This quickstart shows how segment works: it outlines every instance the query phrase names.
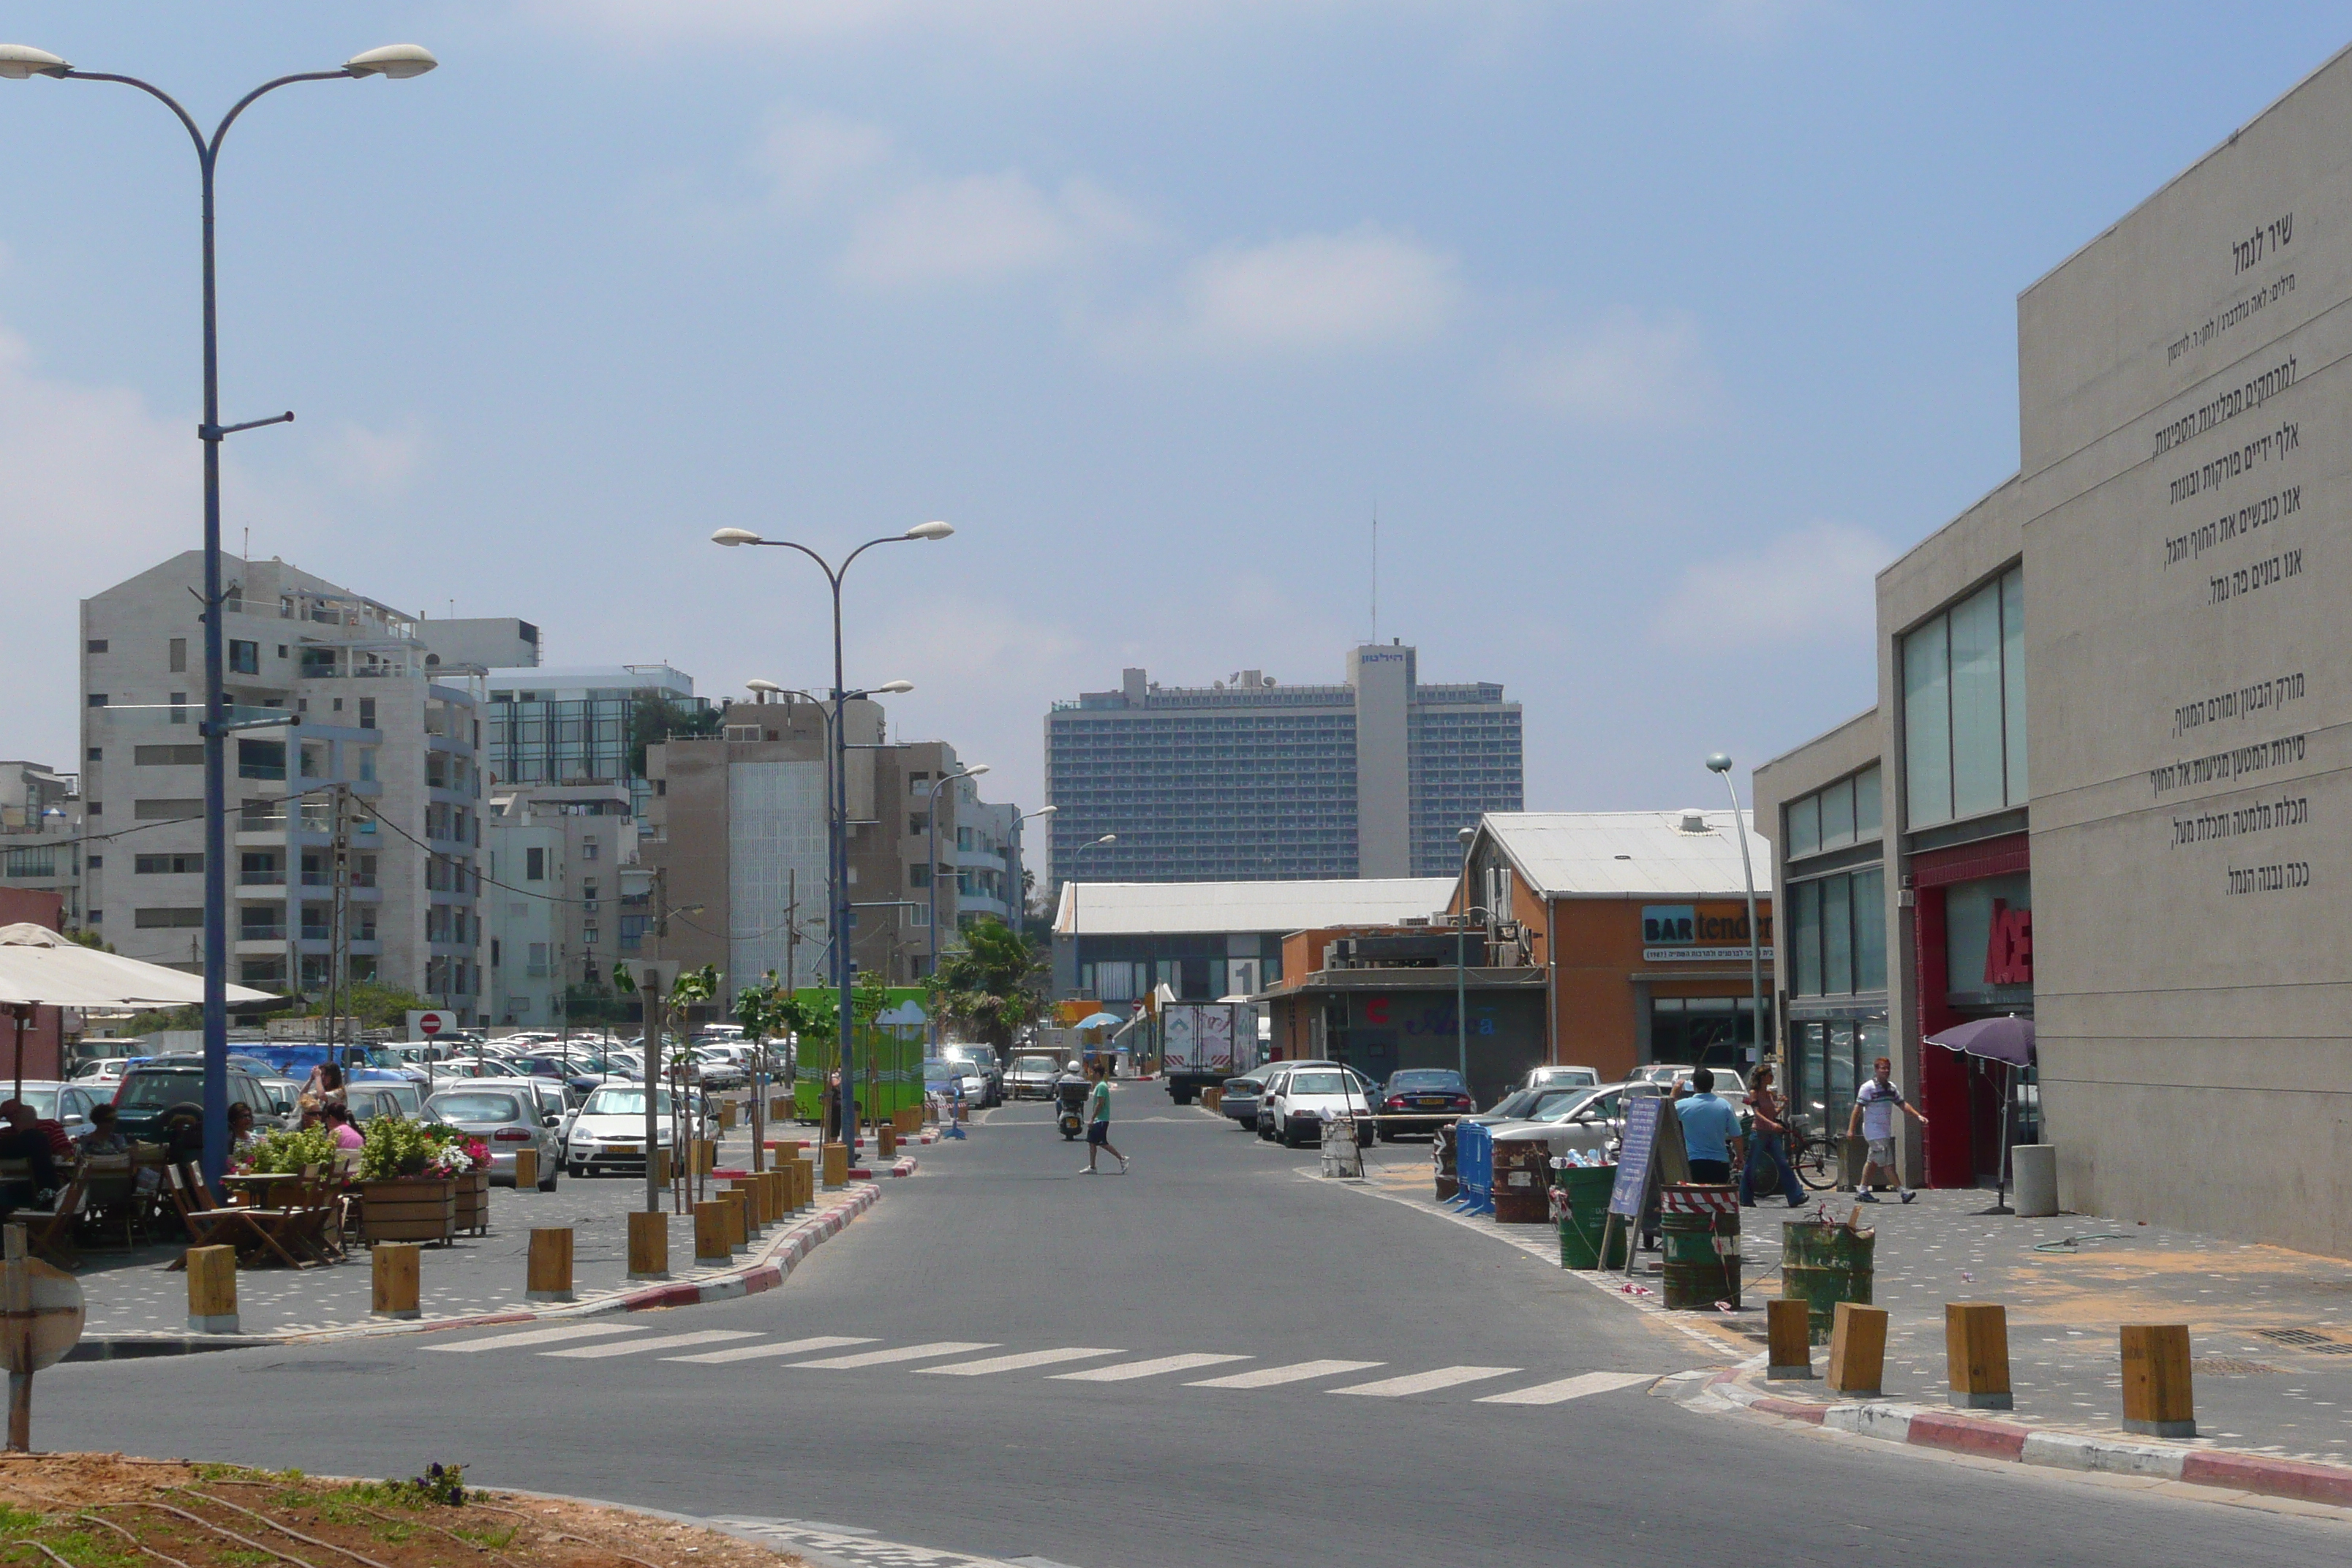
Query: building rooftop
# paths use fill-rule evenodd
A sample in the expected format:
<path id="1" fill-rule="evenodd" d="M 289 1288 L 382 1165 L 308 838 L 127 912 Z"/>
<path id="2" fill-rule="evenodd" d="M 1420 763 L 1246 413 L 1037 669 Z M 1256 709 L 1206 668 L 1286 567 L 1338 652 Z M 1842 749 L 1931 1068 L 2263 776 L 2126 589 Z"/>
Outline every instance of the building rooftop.
<path id="1" fill-rule="evenodd" d="M 1451 877 L 1227 882 L 1064 883 L 1054 926 L 1055 936 L 1143 935 L 1296 931 L 1329 927 L 1395 924 L 1408 918 L 1423 919 L 1444 910 L 1455 885 Z"/>
<path id="2" fill-rule="evenodd" d="M 1497 845 L 1522 878 L 1536 890 L 1550 896 L 1633 899 L 1673 897 L 1744 898 L 1747 885 L 1738 832 L 1745 832 L 1749 860 L 1761 878 L 1759 895 L 1769 893 L 1772 850 L 1769 843 L 1752 831 L 1747 812 L 1690 810 L 1603 813 L 1490 813 L 1483 818 L 1479 834 Z M 1695 831 L 1685 826 L 1686 820 L 1703 825 Z"/>
<path id="3" fill-rule="evenodd" d="M 527 688 L 551 693 L 598 689 L 654 689 L 690 696 L 694 692 L 692 677 L 662 664 L 629 666 L 525 667 L 493 668 L 488 672 L 488 686 L 493 691 L 510 691 Z"/>

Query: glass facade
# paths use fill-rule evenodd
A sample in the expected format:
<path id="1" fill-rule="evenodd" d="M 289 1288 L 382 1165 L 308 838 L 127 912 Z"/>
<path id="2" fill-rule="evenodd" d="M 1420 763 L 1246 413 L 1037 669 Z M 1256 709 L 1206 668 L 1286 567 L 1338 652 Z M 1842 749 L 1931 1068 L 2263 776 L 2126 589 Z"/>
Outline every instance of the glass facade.
<path id="1" fill-rule="evenodd" d="M 1903 739 L 1906 780 L 1906 826 L 1914 829 L 2023 805 L 2027 798 L 2021 569 L 2013 569 L 1906 635 L 1902 642 Z"/>

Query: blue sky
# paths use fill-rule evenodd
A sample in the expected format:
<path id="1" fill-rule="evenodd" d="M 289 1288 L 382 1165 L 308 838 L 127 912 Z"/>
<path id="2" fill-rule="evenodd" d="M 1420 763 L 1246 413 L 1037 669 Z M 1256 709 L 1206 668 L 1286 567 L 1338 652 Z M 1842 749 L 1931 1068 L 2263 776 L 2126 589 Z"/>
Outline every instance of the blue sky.
<path id="1" fill-rule="evenodd" d="M 247 86 L 388 41 L 425 42 L 444 68 L 416 81 L 304 84 L 265 100 L 233 132 L 222 172 L 224 405 L 230 419 L 296 408 L 298 424 L 235 438 L 226 536 L 406 608 L 536 620 L 552 663 L 672 661 L 715 696 L 755 677 L 814 685 L 828 678 L 822 579 L 788 552 L 724 552 L 702 542 L 729 524 L 834 548 L 940 516 L 956 538 L 870 553 L 850 579 L 852 682 L 916 681 L 891 710 L 907 738 L 946 737 L 995 770 L 991 795 L 1036 804 L 1046 705 L 1140 664 L 1169 683 L 1203 683 L 1251 666 L 1289 681 L 1330 681 L 1370 622 L 1368 519 L 1381 516 L 1380 633 L 1419 644 L 1424 679 L 1498 679 L 1526 705 L 1530 806 L 1608 808 L 1706 803 L 1706 752 L 1760 761 L 1869 704 L 1870 574 L 2015 468 L 2014 294 L 2344 45 L 2341 7 L 1458 0 L 471 0 L 466 5 L 0 5 L 0 37 L 163 82 L 210 120 Z M 0 511 L 15 572 L 0 752 L 66 763 L 77 745 L 73 602 L 197 540 L 194 161 L 161 108 L 121 88 L 39 79 L 0 89 Z"/>

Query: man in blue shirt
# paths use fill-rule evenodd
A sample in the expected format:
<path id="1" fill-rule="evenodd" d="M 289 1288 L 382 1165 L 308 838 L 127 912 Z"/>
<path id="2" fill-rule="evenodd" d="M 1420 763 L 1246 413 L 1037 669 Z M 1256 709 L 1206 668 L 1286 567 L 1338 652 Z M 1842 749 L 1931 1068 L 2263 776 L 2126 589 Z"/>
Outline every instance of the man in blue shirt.
<path id="1" fill-rule="evenodd" d="M 1709 1068 L 1699 1067 L 1692 1073 L 1692 1094 L 1674 1104 L 1681 1124 L 1693 1182 L 1727 1185 L 1731 1179 L 1732 1164 L 1742 1143 L 1738 1115 L 1730 1105 L 1712 1093 L 1714 1076 Z"/>

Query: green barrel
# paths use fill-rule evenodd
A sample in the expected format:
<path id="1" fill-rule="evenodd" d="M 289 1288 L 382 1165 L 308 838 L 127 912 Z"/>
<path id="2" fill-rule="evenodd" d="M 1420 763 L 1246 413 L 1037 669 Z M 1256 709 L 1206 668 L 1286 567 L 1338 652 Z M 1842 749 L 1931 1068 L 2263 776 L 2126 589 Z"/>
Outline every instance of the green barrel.
<path id="1" fill-rule="evenodd" d="M 1812 1221 L 1785 1221 L 1783 1230 L 1782 1295 L 1807 1300 L 1810 1342 L 1817 1346 L 1830 1342 L 1837 1302 L 1871 1303 L 1874 1279 L 1874 1231 Z"/>
<path id="2" fill-rule="evenodd" d="M 1565 1210 L 1558 1221 L 1562 1268 L 1581 1270 L 1623 1268 L 1626 1261 L 1627 1228 L 1621 1225 L 1612 1236 L 1608 1231 L 1608 1203 L 1617 1174 L 1615 1166 L 1570 1166 L 1559 1167 L 1552 1172 L 1553 1190 L 1565 1197 Z M 1609 1235 L 1609 1254 L 1605 1263 L 1600 1254 L 1604 1235 Z"/>
<path id="3" fill-rule="evenodd" d="M 1664 1261 L 1664 1305 L 1669 1310 L 1706 1310 L 1721 1301 L 1738 1308 L 1740 1285 L 1739 1215 L 1736 1205 L 1727 1212 L 1662 1213 L 1659 1226 Z"/>

